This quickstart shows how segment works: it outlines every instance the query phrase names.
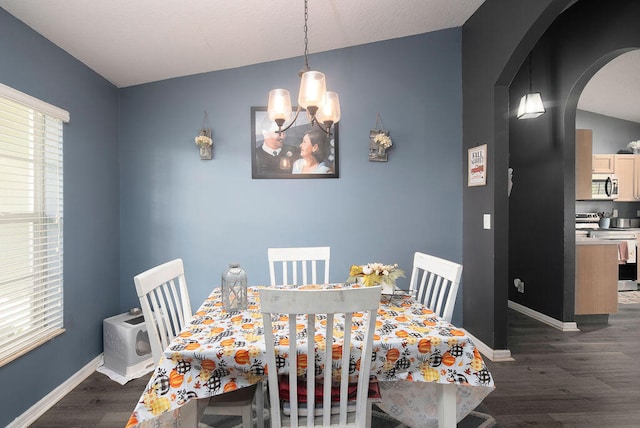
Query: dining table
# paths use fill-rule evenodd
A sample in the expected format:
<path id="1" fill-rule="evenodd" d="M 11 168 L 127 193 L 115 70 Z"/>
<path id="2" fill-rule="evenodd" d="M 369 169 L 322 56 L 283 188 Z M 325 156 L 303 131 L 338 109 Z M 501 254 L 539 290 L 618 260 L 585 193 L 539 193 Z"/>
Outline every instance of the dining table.
<path id="1" fill-rule="evenodd" d="M 438 316 L 408 293 L 398 290 L 392 294 L 382 296 L 377 316 L 370 376 L 378 380 L 381 398 L 375 404 L 391 417 L 411 427 L 453 427 L 476 407 L 495 388 L 493 379 L 481 355 L 466 331 L 457 327 Z M 246 309 L 231 311 L 224 310 L 220 288 L 216 287 L 197 310 L 190 321 L 166 348 L 146 387 L 132 413 L 126 427 L 155 427 L 172 426 L 176 420 L 183 421 L 182 426 L 197 426 L 197 401 L 206 402 L 206 398 L 255 384 L 266 379 L 266 350 L 259 297 L 260 286 L 248 287 Z M 285 343 L 290 339 L 287 321 L 274 323 L 274 341 Z M 327 284 L 312 286 L 326 288 L 358 286 L 345 284 Z M 324 334 L 318 330 L 313 334 Z"/>

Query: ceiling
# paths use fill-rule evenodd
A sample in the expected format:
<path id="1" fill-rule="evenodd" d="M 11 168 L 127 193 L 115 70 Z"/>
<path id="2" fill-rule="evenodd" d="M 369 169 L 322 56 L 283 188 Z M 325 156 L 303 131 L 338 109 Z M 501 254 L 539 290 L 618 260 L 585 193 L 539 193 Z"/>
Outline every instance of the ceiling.
<path id="1" fill-rule="evenodd" d="M 0 6 L 118 87 L 125 87 L 177 77 L 302 56 L 304 48 L 303 39 L 304 5 L 302 0 L 118 0 L 98 1 L 76 0 L 0 0 Z M 309 52 L 314 53 L 462 26 L 485 0 L 310 0 L 308 20 Z M 592 79 L 583 92 L 578 108 L 640 123 L 640 51 L 622 56 L 608 64 Z"/>

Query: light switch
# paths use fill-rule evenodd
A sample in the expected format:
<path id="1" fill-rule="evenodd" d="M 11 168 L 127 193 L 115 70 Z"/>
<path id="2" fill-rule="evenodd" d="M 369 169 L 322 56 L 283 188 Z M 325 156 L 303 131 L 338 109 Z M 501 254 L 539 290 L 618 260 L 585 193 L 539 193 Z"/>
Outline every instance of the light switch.
<path id="1" fill-rule="evenodd" d="M 491 215 L 489 214 L 484 214 L 483 217 L 483 228 L 488 230 L 491 229 Z"/>

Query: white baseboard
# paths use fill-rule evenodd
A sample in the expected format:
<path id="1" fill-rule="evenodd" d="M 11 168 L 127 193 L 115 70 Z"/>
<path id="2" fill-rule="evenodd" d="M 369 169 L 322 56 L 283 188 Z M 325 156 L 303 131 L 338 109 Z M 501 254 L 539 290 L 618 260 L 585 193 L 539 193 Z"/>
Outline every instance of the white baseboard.
<path id="1" fill-rule="evenodd" d="M 86 365 L 64 382 L 48 394 L 8 425 L 6 428 L 23 428 L 27 427 L 33 423 L 61 399 L 70 392 L 93 373 L 103 362 L 103 354 L 100 354 L 93 360 Z"/>
<path id="2" fill-rule="evenodd" d="M 508 302 L 508 307 L 523 314 L 564 332 L 575 331 L 580 331 L 578 327 L 576 322 L 563 322 L 559 320 L 553 318 L 529 308 L 517 303 L 510 300 Z"/>
<path id="3" fill-rule="evenodd" d="M 501 349 L 495 350 L 490 347 L 463 328 L 462 330 L 470 337 L 473 342 L 480 353 L 485 357 L 494 362 L 515 361 L 511 354 L 510 350 L 506 349 Z"/>

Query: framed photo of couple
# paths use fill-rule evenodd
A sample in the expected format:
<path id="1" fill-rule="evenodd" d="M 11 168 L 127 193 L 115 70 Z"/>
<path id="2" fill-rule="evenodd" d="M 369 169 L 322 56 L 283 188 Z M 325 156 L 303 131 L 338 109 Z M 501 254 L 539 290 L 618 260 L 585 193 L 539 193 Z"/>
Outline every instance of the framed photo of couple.
<path id="1" fill-rule="evenodd" d="M 334 124 L 329 136 L 317 126 L 312 126 L 305 110 L 301 110 L 294 124 L 283 133 L 278 134 L 275 122 L 269 120 L 266 107 L 251 107 L 251 162 L 253 179 L 294 179 L 317 178 L 339 178 L 338 124 Z M 285 127 L 290 123 L 286 122 Z"/>

